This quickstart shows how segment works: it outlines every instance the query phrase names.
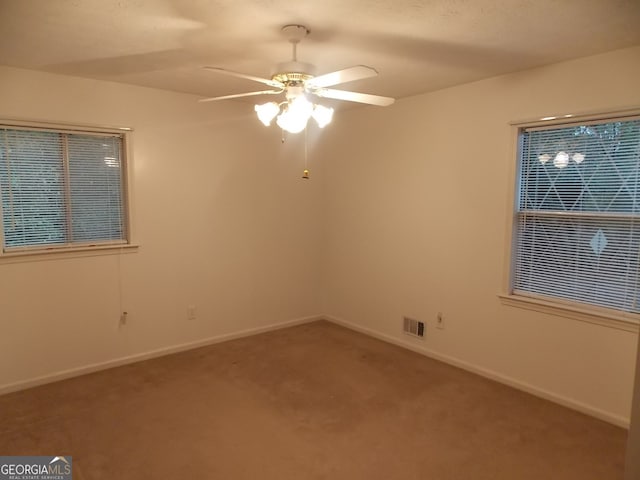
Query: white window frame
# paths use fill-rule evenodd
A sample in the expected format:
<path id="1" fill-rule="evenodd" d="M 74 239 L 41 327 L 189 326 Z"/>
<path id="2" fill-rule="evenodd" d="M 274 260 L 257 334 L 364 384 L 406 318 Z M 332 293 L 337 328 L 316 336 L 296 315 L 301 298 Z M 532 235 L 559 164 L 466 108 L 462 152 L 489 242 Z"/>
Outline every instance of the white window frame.
<path id="1" fill-rule="evenodd" d="M 82 243 L 61 245 L 28 246 L 18 249 L 4 250 L 4 228 L 2 224 L 2 204 L 0 203 L 0 244 L 0 263 L 9 263 L 48 258 L 53 255 L 60 257 L 90 256 L 103 254 L 122 253 L 126 251 L 136 251 L 139 245 L 135 241 L 133 215 L 132 175 L 133 171 L 131 149 L 133 128 L 127 127 L 119 127 L 71 124 L 58 122 L 48 122 L 17 119 L 0 119 L 0 126 L 10 128 L 76 134 L 96 134 L 119 135 L 122 140 L 122 185 L 123 217 L 123 226 L 125 233 L 125 241 L 111 242 Z"/>
<path id="2" fill-rule="evenodd" d="M 558 298 L 539 298 L 533 295 L 521 295 L 514 293 L 513 286 L 515 263 L 517 215 L 516 198 L 519 180 L 520 160 L 519 156 L 521 135 L 522 131 L 528 128 L 537 127 L 567 126 L 573 123 L 578 124 L 587 122 L 625 119 L 640 116 L 640 107 L 634 108 L 576 115 L 572 114 L 551 115 L 536 119 L 525 120 L 510 122 L 512 143 L 509 160 L 510 170 L 509 174 L 510 184 L 508 199 L 508 214 L 506 231 L 503 282 L 502 292 L 498 295 L 503 305 L 531 310 L 538 312 L 577 320 L 612 328 L 636 333 L 640 332 L 640 314 L 623 312 L 618 310 L 588 305 Z"/>

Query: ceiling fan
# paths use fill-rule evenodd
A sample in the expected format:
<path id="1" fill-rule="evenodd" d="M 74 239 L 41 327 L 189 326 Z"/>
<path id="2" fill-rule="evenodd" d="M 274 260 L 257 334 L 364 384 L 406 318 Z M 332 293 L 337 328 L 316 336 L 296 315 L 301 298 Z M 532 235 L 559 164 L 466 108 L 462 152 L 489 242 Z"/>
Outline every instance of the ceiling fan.
<path id="1" fill-rule="evenodd" d="M 377 76 L 378 72 L 371 67 L 359 65 L 314 77 L 315 69 L 314 65 L 297 61 L 297 44 L 310 33 L 304 25 L 286 25 L 281 30 L 292 45 L 293 56 L 292 61 L 278 64 L 272 78 L 263 78 L 209 66 L 202 68 L 216 73 L 254 81 L 271 87 L 271 89 L 202 99 L 199 102 L 207 102 L 252 96 L 285 94 L 285 100 L 281 102 L 271 102 L 254 106 L 259 119 L 268 127 L 275 117 L 279 127 L 291 133 L 297 133 L 305 129 L 308 119 L 313 117 L 321 128 L 331 121 L 334 110 L 311 101 L 316 97 L 355 102 L 379 106 L 387 106 L 394 103 L 394 98 L 355 92 L 325 88 L 348 82 Z"/>

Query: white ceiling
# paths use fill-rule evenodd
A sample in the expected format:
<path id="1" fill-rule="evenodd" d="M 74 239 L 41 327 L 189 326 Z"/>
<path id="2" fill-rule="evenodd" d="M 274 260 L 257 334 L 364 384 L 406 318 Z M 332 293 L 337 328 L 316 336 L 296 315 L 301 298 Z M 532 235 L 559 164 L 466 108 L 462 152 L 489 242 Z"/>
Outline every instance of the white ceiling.
<path id="1" fill-rule="evenodd" d="M 298 48 L 299 60 L 315 64 L 319 74 L 363 63 L 379 70 L 379 76 L 339 87 L 398 98 L 515 71 L 640 44 L 640 0 L 323 0 L 0 0 L 0 64 L 63 74 L 135 84 L 207 96 L 213 96 L 264 89 L 262 85 L 205 71 L 198 67 L 208 65 L 269 77 L 276 63 L 290 60 L 290 46 L 279 32 L 282 25 L 294 23 L 306 25 L 312 32 Z"/>

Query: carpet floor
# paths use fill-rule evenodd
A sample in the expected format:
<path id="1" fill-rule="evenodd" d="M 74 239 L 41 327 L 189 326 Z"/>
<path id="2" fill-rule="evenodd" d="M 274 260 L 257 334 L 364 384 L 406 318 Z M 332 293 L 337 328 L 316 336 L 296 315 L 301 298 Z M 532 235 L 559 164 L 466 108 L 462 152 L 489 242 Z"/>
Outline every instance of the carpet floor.
<path id="1" fill-rule="evenodd" d="M 626 431 L 598 420 L 428 358 L 329 323 L 320 321 L 116 368 L 0 397 L 0 455 L 72 455 L 75 480 L 215 479 L 234 480 L 396 480 L 489 480 L 614 480 L 623 478 Z"/>

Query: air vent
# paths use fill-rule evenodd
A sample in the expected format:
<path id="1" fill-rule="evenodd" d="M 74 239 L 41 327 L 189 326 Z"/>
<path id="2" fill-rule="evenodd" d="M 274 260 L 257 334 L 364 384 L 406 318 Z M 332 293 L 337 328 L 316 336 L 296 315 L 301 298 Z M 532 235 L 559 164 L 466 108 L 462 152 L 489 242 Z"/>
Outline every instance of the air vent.
<path id="1" fill-rule="evenodd" d="M 420 338 L 424 338 L 425 331 L 425 327 L 424 322 L 419 321 L 408 317 L 403 317 L 403 330 L 405 334 L 416 337 Z"/>

